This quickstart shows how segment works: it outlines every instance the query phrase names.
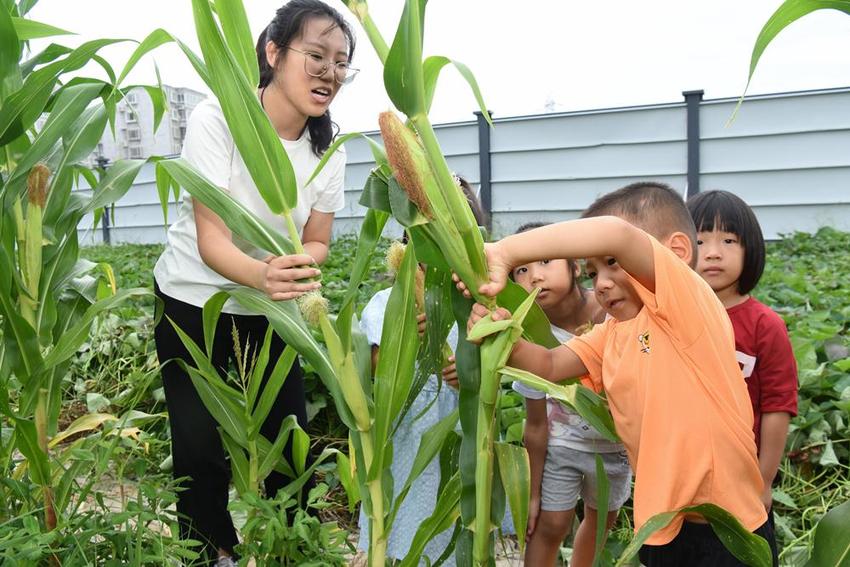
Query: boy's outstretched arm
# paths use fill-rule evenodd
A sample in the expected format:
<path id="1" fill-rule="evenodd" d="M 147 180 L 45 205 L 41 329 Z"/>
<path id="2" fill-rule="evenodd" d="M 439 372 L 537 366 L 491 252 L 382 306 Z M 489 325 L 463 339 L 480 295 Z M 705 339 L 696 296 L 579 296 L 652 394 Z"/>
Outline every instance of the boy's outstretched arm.
<path id="1" fill-rule="evenodd" d="M 479 291 L 485 295 L 494 296 L 503 289 L 511 268 L 539 260 L 565 258 L 614 257 L 620 266 L 650 291 L 654 291 L 654 263 L 652 245 L 646 233 L 621 218 L 610 216 L 603 216 L 553 224 L 509 236 L 485 247 L 490 274 L 490 282 L 481 286 Z"/>
<path id="2" fill-rule="evenodd" d="M 550 381 L 556 382 L 585 375 L 588 371 L 581 359 L 570 349 L 564 345 L 551 349 L 520 339 L 516 344 L 508 360 L 508 365 L 527 371 Z M 499 308 L 491 313 L 485 306 L 477 303 L 472 306 L 467 326 L 469 331 L 481 319 L 489 314 L 494 321 L 508 319 L 512 316 L 509 311 L 504 308 Z"/>

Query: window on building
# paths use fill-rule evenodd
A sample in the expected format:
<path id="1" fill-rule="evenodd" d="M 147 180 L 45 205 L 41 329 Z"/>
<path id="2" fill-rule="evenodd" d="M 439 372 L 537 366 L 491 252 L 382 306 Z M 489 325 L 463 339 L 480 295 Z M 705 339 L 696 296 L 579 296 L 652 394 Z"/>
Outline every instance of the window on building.
<path id="1" fill-rule="evenodd" d="M 137 141 L 141 140 L 141 132 L 139 128 L 132 128 L 127 130 L 128 141 L 129 140 L 133 141 Z"/>
<path id="2" fill-rule="evenodd" d="M 126 118 L 126 122 L 129 123 L 134 123 L 138 122 L 136 114 L 133 111 L 129 110 L 127 112 Z"/>
<path id="3" fill-rule="evenodd" d="M 129 157 L 132 158 L 142 158 L 143 156 L 143 151 L 141 147 L 137 146 L 131 146 L 129 149 Z"/>
<path id="4" fill-rule="evenodd" d="M 125 101 L 130 104 L 136 104 L 137 102 L 137 98 L 136 93 L 133 92 L 129 93 L 125 96 Z"/>
<path id="5" fill-rule="evenodd" d="M 184 120 L 186 117 L 186 113 L 185 108 L 178 108 L 177 111 L 179 119 Z"/>

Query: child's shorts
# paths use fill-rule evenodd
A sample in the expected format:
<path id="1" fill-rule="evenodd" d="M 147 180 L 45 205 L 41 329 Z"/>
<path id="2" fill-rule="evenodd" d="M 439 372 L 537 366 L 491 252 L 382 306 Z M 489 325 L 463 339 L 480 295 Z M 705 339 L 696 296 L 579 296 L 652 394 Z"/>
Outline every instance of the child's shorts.
<path id="1" fill-rule="evenodd" d="M 547 449 L 542 481 L 541 496 L 541 509 L 545 511 L 565 511 L 574 509 L 579 496 L 593 509 L 598 509 L 597 502 L 596 453 L 581 451 L 566 447 L 550 445 Z M 631 469 L 625 451 L 609 453 L 598 453 L 602 458 L 609 483 L 609 511 L 618 510 L 629 499 L 631 488 Z"/>

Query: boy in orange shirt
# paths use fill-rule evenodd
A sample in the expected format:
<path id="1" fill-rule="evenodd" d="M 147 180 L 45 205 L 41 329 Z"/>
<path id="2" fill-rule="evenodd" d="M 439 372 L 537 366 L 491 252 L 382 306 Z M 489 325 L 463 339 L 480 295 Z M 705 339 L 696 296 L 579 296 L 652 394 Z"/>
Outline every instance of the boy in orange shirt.
<path id="1" fill-rule="evenodd" d="M 491 281 L 479 290 L 492 297 L 501 290 L 512 267 L 543 259 L 583 256 L 600 304 L 612 317 L 589 332 L 551 350 L 526 341 L 518 342 L 508 363 L 555 382 L 588 374 L 587 385 L 606 393 L 619 436 L 626 447 L 635 476 L 634 513 L 637 530 L 653 515 L 696 504 L 713 503 L 729 511 L 747 528 L 769 541 L 776 562 L 774 537 L 760 499 L 762 484 L 752 430 L 753 416 L 747 389 L 735 356 L 734 337 L 729 319 L 713 291 L 689 266 L 695 258 L 696 230 L 682 198 L 666 184 L 636 183 L 600 198 L 583 214 L 584 219 L 556 224 L 510 236 L 486 248 Z M 645 565 L 740 565 L 700 517 L 678 517 L 667 527 L 651 535 L 639 556 Z M 486 308 L 476 303 L 470 318 L 470 326 L 488 313 Z M 496 321 L 511 315 L 501 308 L 491 314 Z"/>

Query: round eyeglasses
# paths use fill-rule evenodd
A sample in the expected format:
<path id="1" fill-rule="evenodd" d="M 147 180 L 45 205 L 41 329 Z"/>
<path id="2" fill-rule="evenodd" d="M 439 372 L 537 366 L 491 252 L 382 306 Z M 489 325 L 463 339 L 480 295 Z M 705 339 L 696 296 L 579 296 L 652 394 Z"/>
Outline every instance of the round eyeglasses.
<path id="1" fill-rule="evenodd" d="M 323 77 L 330 67 L 333 67 L 333 73 L 334 79 L 337 83 L 342 85 L 351 83 L 354 79 L 359 71 L 359 69 L 351 67 L 347 62 L 333 62 L 328 60 L 320 54 L 315 52 L 305 51 L 290 47 L 288 49 L 295 51 L 304 55 L 305 71 L 309 76 L 316 77 Z"/>

